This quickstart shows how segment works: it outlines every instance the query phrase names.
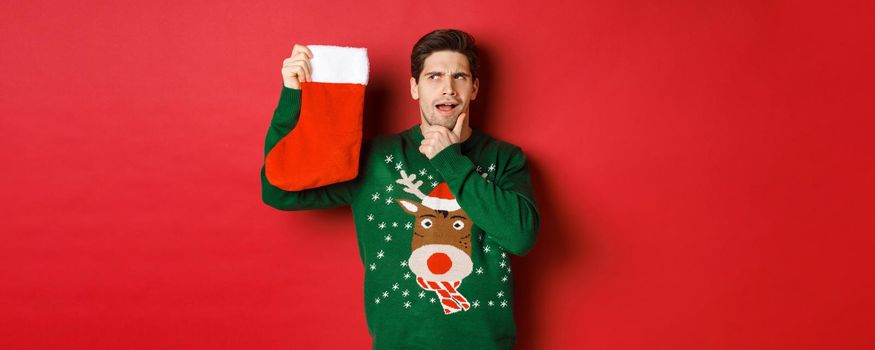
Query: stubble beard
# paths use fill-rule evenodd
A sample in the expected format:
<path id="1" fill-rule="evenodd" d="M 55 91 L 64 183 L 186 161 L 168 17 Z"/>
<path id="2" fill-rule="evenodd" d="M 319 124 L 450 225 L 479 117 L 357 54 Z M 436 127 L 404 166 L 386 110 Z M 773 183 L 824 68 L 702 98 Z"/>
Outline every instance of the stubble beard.
<path id="1" fill-rule="evenodd" d="M 436 119 L 438 118 L 431 116 L 433 117 L 426 117 L 426 120 L 429 124 L 434 125 L 438 125 L 451 129 L 455 126 L 455 123 L 458 117 L 457 116 L 452 118 L 453 119 Z"/>
<path id="2" fill-rule="evenodd" d="M 421 114 L 428 124 L 433 125 L 439 125 L 451 130 L 455 127 L 455 124 L 461 112 L 455 113 L 451 117 L 445 118 L 441 118 L 436 116 L 434 111 L 431 111 L 431 113 L 427 113 L 421 110 Z"/>

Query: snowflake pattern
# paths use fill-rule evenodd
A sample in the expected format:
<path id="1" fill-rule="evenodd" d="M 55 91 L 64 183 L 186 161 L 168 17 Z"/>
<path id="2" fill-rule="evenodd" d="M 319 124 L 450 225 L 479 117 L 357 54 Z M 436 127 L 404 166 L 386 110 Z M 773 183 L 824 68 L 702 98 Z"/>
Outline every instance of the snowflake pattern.
<path id="1" fill-rule="evenodd" d="M 394 158 L 394 156 L 392 155 L 388 155 L 385 157 L 385 161 L 387 164 L 392 162 Z"/>

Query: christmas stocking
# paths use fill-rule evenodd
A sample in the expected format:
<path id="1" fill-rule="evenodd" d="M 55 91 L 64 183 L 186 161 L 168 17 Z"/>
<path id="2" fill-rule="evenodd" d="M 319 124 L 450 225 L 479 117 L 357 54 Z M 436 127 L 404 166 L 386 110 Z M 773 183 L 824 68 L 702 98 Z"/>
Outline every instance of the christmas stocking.
<path id="1" fill-rule="evenodd" d="M 308 45 L 313 55 L 310 61 L 312 82 L 301 83 L 302 95 L 300 116 L 293 130 L 275 145 L 265 159 L 265 171 L 268 182 L 284 190 L 295 191 L 322 186 L 354 179 L 357 175 L 362 135 L 362 117 L 365 87 L 367 83 L 369 66 L 366 49 L 316 45 Z"/>

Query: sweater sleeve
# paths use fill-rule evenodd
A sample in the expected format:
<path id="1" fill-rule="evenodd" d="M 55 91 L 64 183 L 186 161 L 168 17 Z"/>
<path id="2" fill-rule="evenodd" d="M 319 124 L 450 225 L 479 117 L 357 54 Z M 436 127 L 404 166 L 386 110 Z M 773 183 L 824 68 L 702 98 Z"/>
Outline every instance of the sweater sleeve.
<path id="1" fill-rule="evenodd" d="M 262 200 L 271 207 L 282 210 L 302 210 L 337 207 L 349 204 L 352 200 L 353 195 L 358 178 L 348 181 L 300 191 L 289 191 L 281 189 L 271 184 L 266 176 L 264 162 L 261 170 Z M 297 123 L 300 115 L 301 105 L 301 90 L 287 88 L 283 85 L 279 102 L 272 119 L 267 133 L 264 152 L 265 157 L 280 140 L 291 132 Z"/>
<path id="2" fill-rule="evenodd" d="M 540 222 L 525 156 L 519 147 L 514 147 L 504 166 L 503 174 L 493 182 L 487 181 L 476 172 L 474 163 L 466 156 L 461 154 L 461 144 L 452 144 L 437 154 L 431 160 L 432 165 L 442 175 L 456 199 L 474 223 L 485 231 L 488 237 L 510 252 L 517 255 L 525 255 L 533 248 Z"/>

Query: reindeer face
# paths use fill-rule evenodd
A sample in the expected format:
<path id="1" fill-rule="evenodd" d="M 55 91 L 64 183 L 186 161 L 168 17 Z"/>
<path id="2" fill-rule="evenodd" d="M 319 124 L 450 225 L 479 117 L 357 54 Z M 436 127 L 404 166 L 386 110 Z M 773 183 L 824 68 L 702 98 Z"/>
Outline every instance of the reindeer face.
<path id="1" fill-rule="evenodd" d="M 406 212 L 416 217 L 416 221 L 413 229 L 412 250 L 409 266 L 418 276 L 425 276 L 430 280 L 460 280 L 469 274 L 472 268 L 471 253 L 471 227 L 473 223 L 462 208 L 452 211 L 436 210 L 416 202 L 404 199 L 396 200 Z"/>
<path id="2" fill-rule="evenodd" d="M 471 252 L 471 226 L 473 222 L 469 219 L 463 209 L 452 211 L 435 210 L 418 203 L 404 199 L 396 200 L 405 211 L 417 217 L 413 230 L 412 249 L 415 250 L 423 245 L 432 244 L 443 244 L 455 246 L 470 256 Z"/>

